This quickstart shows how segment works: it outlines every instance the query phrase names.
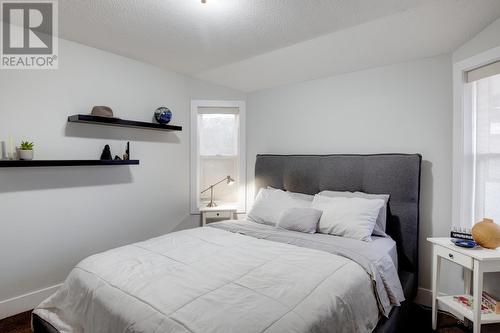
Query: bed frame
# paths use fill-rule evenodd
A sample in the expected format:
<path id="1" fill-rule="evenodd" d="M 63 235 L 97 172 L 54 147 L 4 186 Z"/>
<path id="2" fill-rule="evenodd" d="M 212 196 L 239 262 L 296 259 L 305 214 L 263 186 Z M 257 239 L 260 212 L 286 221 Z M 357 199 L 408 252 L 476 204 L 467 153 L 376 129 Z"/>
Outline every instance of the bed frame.
<path id="1" fill-rule="evenodd" d="M 418 246 L 421 155 L 417 154 L 392 154 L 358 155 L 345 154 L 343 155 L 257 155 L 255 170 L 256 190 L 268 186 L 285 190 L 309 194 L 315 194 L 324 190 L 349 191 L 361 191 L 366 193 L 385 194 L 390 194 L 388 209 L 387 233 L 397 242 L 399 274 L 406 300 L 400 307 L 395 307 L 391 312 L 389 318 L 382 318 L 375 329 L 375 333 L 404 332 L 404 323 L 408 321 L 409 307 L 416 294 L 418 283 Z M 36 315 L 32 315 L 34 333 L 59 333 L 56 329 Z"/>
<path id="2" fill-rule="evenodd" d="M 384 154 L 364 155 L 344 154 L 342 155 L 257 155 L 255 170 L 255 178 L 256 191 L 263 187 L 270 186 L 280 189 L 308 194 L 315 194 L 324 190 L 347 191 L 358 191 L 377 194 L 390 194 L 388 209 L 387 232 L 397 243 L 399 274 L 406 300 L 400 307 L 394 307 L 388 318 L 382 318 L 374 332 L 378 333 L 387 332 L 403 332 L 409 313 L 409 307 L 416 294 L 418 283 L 418 249 L 421 155 L 417 154 Z"/>

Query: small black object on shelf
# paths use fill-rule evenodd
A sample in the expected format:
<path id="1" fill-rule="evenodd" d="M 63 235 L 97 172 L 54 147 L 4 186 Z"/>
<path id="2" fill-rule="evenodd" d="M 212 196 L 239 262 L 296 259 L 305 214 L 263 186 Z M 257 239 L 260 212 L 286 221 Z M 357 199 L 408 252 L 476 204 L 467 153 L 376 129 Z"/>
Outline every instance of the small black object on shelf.
<path id="1" fill-rule="evenodd" d="M 124 155 L 123 156 L 123 160 L 129 160 L 130 158 L 130 142 L 127 142 L 126 150 Z"/>
<path id="2" fill-rule="evenodd" d="M 100 157 L 100 160 L 113 160 L 111 152 L 110 147 L 109 145 L 105 145 L 105 146 Z"/>
<path id="3" fill-rule="evenodd" d="M 32 160 L 28 161 L 20 160 L 0 160 L 0 168 L 25 167 L 51 167 L 74 166 L 109 166 L 132 165 L 139 165 L 141 161 L 137 160 Z"/>
<path id="4" fill-rule="evenodd" d="M 124 127 L 139 128 L 152 130 L 171 131 L 182 131 L 182 126 L 176 126 L 174 125 L 162 124 L 138 121 L 126 120 L 115 118 L 104 117 L 100 116 L 84 115 L 79 114 L 77 115 L 73 115 L 68 117 L 68 122 L 93 124 L 102 125 Z"/>

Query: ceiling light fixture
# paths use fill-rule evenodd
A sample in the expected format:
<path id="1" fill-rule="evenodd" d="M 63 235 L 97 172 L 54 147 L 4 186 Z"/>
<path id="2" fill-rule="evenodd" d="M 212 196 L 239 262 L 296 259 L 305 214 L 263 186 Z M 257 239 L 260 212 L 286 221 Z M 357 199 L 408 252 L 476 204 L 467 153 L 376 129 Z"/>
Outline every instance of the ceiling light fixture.
<path id="1" fill-rule="evenodd" d="M 205 4 L 207 1 L 208 0 L 201 0 L 201 3 Z"/>

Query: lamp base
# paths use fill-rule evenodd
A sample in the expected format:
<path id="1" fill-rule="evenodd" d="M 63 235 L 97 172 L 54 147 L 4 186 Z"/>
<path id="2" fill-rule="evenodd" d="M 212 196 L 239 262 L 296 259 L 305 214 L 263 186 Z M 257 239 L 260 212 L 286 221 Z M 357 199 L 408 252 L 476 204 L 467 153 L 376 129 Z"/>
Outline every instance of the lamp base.
<path id="1" fill-rule="evenodd" d="M 210 201 L 207 205 L 206 207 L 217 207 L 217 205 L 214 201 Z"/>

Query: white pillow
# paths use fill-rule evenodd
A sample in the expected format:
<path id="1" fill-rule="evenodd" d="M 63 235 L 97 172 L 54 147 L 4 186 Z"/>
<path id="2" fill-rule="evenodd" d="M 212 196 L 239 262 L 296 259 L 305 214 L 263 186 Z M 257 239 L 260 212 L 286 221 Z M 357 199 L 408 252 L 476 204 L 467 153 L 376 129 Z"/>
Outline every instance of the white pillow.
<path id="1" fill-rule="evenodd" d="M 311 207 L 323 211 L 319 224 L 318 230 L 321 233 L 331 234 L 364 241 L 372 241 L 371 237 L 380 209 L 384 205 L 384 200 L 380 199 L 349 198 L 341 197 L 328 197 L 316 194 Z"/>
<path id="2" fill-rule="evenodd" d="M 293 197 L 299 199 L 310 201 L 312 202 L 314 195 L 311 195 L 297 192 L 285 191 L 285 192 L 289 194 Z M 267 189 L 274 190 L 280 190 L 270 186 L 267 186 Z"/>
<path id="3" fill-rule="evenodd" d="M 286 209 L 297 207 L 311 207 L 312 202 L 294 197 L 288 193 L 284 191 L 276 189 L 269 189 L 261 188 L 251 209 L 247 215 L 247 219 L 258 223 L 276 226 L 281 215 Z"/>
<path id="4" fill-rule="evenodd" d="M 322 214 L 322 211 L 316 209 L 310 208 L 301 208 L 293 207 L 295 208 L 290 208 L 284 211 L 281 215 L 277 226 L 288 230 L 297 231 L 307 233 L 316 233 L 319 220 Z"/>
<path id="5" fill-rule="evenodd" d="M 329 197 L 338 197 L 355 198 L 376 199 L 380 199 L 384 200 L 384 205 L 380 209 L 375 226 L 373 231 L 373 235 L 387 237 L 386 231 L 387 211 L 387 205 L 390 195 L 386 194 L 370 194 L 362 192 L 334 191 L 323 191 L 318 194 Z"/>

